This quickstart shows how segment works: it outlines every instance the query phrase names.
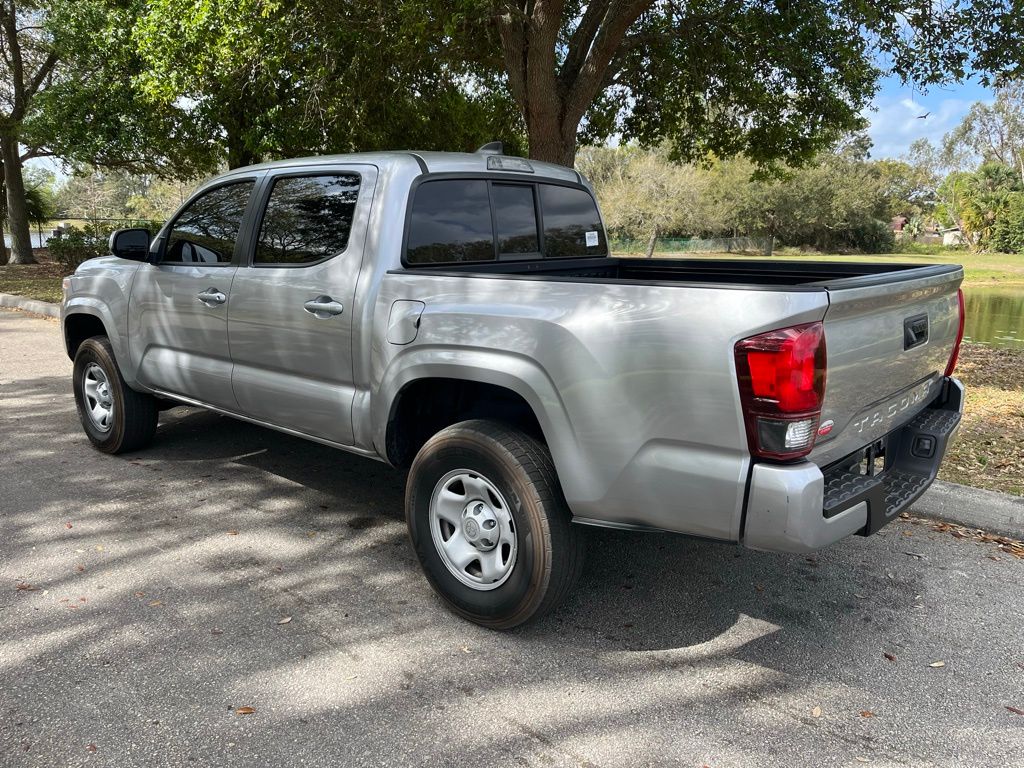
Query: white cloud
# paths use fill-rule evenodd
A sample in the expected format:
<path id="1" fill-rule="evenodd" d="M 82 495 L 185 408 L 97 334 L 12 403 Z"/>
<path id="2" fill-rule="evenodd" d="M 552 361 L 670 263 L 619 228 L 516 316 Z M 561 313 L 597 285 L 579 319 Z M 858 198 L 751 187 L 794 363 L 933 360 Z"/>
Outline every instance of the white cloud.
<path id="1" fill-rule="evenodd" d="M 865 111 L 864 116 L 871 122 L 868 132 L 874 143 L 871 154 L 876 158 L 897 157 L 905 153 L 913 141 L 926 137 L 935 144 L 941 143 L 942 137 L 959 123 L 974 102 L 954 97 L 927 99 L 920 101 L 909 98 L 882 97 L 876 98 L 871 109 Z"/>

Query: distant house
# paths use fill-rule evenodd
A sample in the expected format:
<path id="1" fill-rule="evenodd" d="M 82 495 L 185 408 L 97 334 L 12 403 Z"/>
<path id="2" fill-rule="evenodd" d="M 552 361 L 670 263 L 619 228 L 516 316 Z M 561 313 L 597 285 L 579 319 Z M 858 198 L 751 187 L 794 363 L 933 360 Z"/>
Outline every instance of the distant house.
<path id="1" fill-rule="evenodd" d="M 891 219 L 891 230 L 898 235 L 902 234 L 904 229 L 908 221 L 908 218 L 904 216 L 897 216 Z"/>
<path id="2" fill-rule="evenodd" d="M 966 240 L 959 225 L 947 228 L 940 229 L 942 237 L 942 244 L 945 246 L 958 246 L 966 244 Z"/>

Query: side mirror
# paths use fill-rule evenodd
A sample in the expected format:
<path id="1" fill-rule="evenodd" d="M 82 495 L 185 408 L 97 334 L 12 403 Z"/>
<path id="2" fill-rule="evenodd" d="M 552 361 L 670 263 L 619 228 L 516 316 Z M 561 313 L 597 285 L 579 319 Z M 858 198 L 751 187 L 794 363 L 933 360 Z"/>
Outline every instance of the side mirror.
<path id="1" fill-rule="evenodd" d="M 114 231 L 111 235 L 109 241 L 109 249 L 112 254 L 120 258 L 136 261 L 147 261 L 152 236 L 148 230 L 141 228 L 129 228 Z"/>

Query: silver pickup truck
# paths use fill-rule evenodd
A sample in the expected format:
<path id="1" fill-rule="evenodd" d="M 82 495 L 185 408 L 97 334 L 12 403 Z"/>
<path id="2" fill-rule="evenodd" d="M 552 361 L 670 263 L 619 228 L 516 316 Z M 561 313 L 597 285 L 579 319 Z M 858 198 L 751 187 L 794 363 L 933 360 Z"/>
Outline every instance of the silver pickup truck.
<path id="1" fill-rule="evenodd" d="M 474 154 L 391 152 L 293 160 L 236 169 L 203 185 L 153 238 L 146 230 L 121 230 L 111 235 L 111 256 L 88 261 L 65 281 L 62 323 L 81 423 L 92 444 L 105 453 L 135 452 L 154 439 L 160 410 L 180 404 L 199 406 L 407 469 L 406 516 L 411 540 L 430 583 L 453 611 L 484 626 L 510 628 L 552 609 L 572 586 L 583 560 L 583 525 L 682 533 L 771 551 L 804 552 L 877 530 L 918 498 L 933 479 L 962 412 L 963 386 L 952 376 L 964 327 L 960 266 L 777 261 L 631 259 L 611 257 L 599 210 L 587 181 L 569 168 L 509 157 L 489 146 Z"/>

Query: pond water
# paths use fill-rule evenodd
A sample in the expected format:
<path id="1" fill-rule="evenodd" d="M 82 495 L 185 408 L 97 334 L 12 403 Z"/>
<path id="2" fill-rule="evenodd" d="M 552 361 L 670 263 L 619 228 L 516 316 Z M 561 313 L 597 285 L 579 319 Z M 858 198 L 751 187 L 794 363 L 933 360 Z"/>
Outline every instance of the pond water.
<path id="1" fill-rule="evenodd" d="M 966 315 L 965 322 L 965 339 L 997 346 L 1006 346 L 1024 349 L 1024 288 L 977 288 L 969 286 L 964 289 Z"/>

